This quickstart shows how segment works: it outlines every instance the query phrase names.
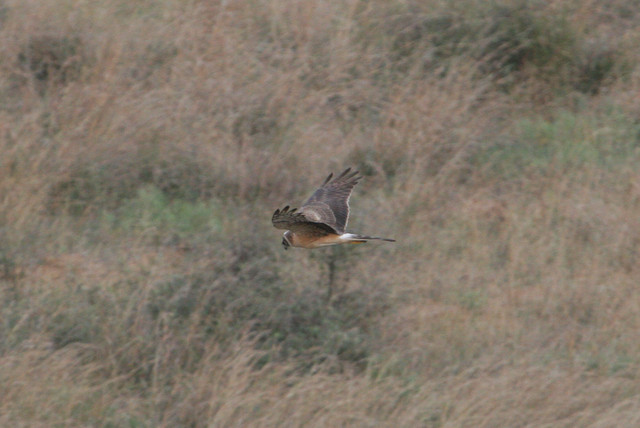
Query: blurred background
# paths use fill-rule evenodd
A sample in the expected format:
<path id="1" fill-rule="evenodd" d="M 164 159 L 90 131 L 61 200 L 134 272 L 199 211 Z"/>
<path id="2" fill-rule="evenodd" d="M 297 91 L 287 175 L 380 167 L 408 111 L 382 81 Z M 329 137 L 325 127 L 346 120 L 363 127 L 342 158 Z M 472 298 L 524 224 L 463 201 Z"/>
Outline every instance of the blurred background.
<path id="1" fill-rule="evenodd" d="M 267 426 L 389 426 L 398 427 L 635 426 L 640 424 L 640 169 L 640 10 L 634 0 L 493 1 L 383 0 L 137 0 L 1 0 L 0 11 L 0 426 L 186 427 Z M 398 242 L 285 252 L 270 219 L 275 208 L 302 203 L 328 174 L 351 166 L 364 176 L 351 199 L 350 231 L 396 238 Z"/>

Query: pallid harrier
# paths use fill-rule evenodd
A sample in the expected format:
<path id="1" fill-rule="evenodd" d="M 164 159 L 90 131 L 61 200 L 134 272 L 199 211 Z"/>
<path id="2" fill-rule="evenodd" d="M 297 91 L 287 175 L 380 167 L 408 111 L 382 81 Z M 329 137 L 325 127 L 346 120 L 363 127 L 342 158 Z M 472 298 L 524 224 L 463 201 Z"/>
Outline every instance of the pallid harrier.
<path id="1" fill-rule="evenodd" d="M 358 175 L 358 171 L 350 172 L 352 168 L 348 168 L 332 181 L 333 173 L 328 176 L 320 188 L 316 190 L 300 209 L 285 206 L 282 210 L 278 209 L 273 213 L 272 222 L 277 229 L 285 229 L 282 244 L 286 250 L 289 246 L 306 248 L 310 249 L 320 247 L 346 243 L 363 243 L 369 240 L 380 240 L 396 242 L 392 239 L 368 236 L 345 232 L 346 225 L 349 217 L 349 199 L 354 187 L 362 177 Z"/>

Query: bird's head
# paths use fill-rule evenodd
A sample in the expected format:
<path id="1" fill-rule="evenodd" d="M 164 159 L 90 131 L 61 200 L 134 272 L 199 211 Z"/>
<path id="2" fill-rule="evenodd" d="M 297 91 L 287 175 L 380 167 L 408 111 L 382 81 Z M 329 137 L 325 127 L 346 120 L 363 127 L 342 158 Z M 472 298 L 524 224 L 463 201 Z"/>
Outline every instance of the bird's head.
<path id="1" fill-rule="evenodd" d="M 282 244 L 285 250 L 289 250 L 288 249 L 291 245 L 291 236 L 292 232 L 288 230 L 283 234 Z"/>

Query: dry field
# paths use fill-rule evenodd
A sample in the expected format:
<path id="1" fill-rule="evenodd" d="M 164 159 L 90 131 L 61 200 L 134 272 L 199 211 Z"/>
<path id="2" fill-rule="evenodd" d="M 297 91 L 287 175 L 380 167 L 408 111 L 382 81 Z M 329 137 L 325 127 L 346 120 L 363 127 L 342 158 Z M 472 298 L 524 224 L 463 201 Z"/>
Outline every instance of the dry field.
<path id="1" fill-rule="evenodd" d="M 314 0 L 0 0 L 0 427 L 636 427 L 640 422 L 640 12 L 634 0 L 568 0 L 564 1 Z M 275 208 L 302 202 L 330 171 L 337 172 L 351 165 L 365 176 L 352 198 L 352 230 L 396 238 L 398 242 L 313 250 L 282 250 L 281 233 L 269 224 Z M 334 289 L 330 302 L 326 298 L 332 274 Z"/>

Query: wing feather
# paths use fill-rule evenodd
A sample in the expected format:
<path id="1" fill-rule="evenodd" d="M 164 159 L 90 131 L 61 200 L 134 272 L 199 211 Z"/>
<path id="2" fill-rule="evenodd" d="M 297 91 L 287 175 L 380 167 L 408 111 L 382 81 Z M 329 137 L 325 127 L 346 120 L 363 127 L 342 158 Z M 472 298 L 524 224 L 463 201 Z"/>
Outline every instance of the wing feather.
<path id="1" fill-rule="evenodd" d="M 358 171 L 351 172 L 351 168 L 348 168 L 332 181 L 333 174 L 330 174 L 325 180 L 321 187 L 315 191 L 313 195 L 304 203 L 299 212 L 308 220 L 327 225 L 335 231 L 340 234 L 344 233 L 348 221 L 349 213 L 349 199 L 354 187 L 362 177 L 358 175 Z"/>
<path id="2" fill-rule="evenodd" d="M 321 222 L 316 222 L 307 218 L 305 214 L 299 211 L 295 208 L 291 209 L 287 205 L 281 210 L 277 208 L 272 217 L 273 226 L 279 229 L 290 230 L 294 232 L 312 236 L 325 236 L 329 234 L 335 234 L 336 232 L 332 227 Z"/>

